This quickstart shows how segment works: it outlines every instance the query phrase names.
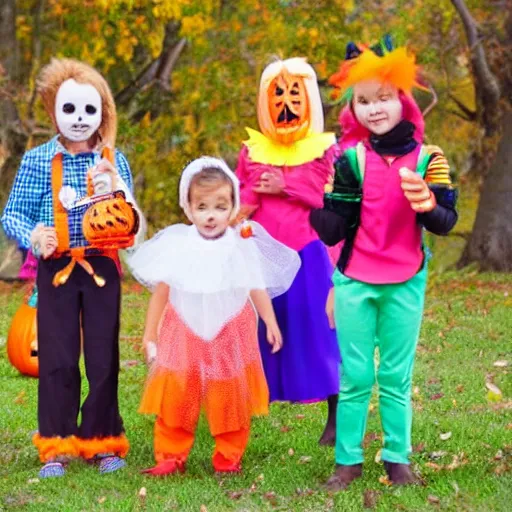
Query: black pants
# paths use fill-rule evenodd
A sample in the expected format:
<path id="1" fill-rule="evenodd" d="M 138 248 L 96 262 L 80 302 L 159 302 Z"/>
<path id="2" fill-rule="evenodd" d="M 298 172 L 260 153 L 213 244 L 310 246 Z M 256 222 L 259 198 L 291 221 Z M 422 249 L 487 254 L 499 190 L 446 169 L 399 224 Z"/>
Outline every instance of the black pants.
<path id="1" fill-rule="evenodd" d="M 38 412 L 39 434 L 43 437 L 65 437 L 73 435 L 85 439 L 119 436 L 124 430 L 118 407 L 119 344 L 120 288 L 120 277 L 114 260 L 103 256 L 87 257 L 97 274 L 107 279 L 105 286 L 100 288 L 78 263 L 66 283 L 58 287 L 53 287 L 52 280 L 56 272 L 64 268 L 71 259 L 67 257 L 39 261 L 37 277 L 38 295 L 37 327 L 38 331 L 39 378 L 38 399 Z M 86 373 L 89 384 L 89 393 L 81 408 L 81 425 L 77 424 L 80 405 L 81 379 L 79 365 L 81 338 L 81 318 L 83 334 L 83 345 Z"/>

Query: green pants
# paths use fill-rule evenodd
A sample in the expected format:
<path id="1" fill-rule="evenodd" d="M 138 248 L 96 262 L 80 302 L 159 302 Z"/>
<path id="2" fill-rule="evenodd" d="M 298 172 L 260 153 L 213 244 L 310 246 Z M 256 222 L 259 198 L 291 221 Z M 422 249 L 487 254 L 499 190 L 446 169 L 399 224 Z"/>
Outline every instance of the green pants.
<path id="1" fill-rule="evenodd" d="M 411 395 L 411 382 L 415 352 L 422 319 L 427 272 L 426 267 L 407 282 L 396 284 L 373 285 L 351 279 L 336 271 L 333 277 L 335 288 L 335 317 L 338 340 L 342 357 L 341 383 L 337 413 L 336 464 L 351 465 L 363 462 L 362 442 L 365 434 L 369 402 L 376 376 L 379 389 L 380 411 L 384 436 L 382 460 L 397 463 L 408 463 L 408 457 L 411 451 L 411 430 L 412 418 Z M 375 376 L 374 353 L 378 345 L 381 363 Z"/>

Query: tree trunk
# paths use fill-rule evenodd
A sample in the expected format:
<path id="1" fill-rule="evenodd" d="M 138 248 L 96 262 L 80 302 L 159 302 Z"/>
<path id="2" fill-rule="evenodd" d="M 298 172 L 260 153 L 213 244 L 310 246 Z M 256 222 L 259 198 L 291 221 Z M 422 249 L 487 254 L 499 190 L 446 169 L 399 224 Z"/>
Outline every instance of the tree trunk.
<path id="1" fill-rule="evenodd" d="M 11 188 L 13 180 L 21 158 L 25 150 L 27 137 L 19 117 L 13 95 L 16 88 L 14 84 L 19 78 L 19 65 L 15 25 L 16 21 L 16 5 L 15 0 L 1 0 L 0 5 L 0 74 L 4 79 L 0 88 L 0 209 L 2 209 Z M 16 278 L 21 262 L 21 256 L 17 249 L 16 243 L 7 240 L 3 232 L 0 228 L 0 279 L 9 279 Z"/>
<path id="2" fill-rule="evenodd" d="M 474 227 L 468 243 L 458 264 L 459 268 L 476 261 L 482 271 L 489 271 L 512 272 L 512 205 L 512 112 L 508 111 L 503 117 L 503 135 L 499 144 L 497 153 L 491 168 L 484 181 Z"/>
<path id="3" fill-rule="evenodd" d="M 22 126 L 13 97 L 14 87 L 13 83 L 16 77 L 18 66 L 16 49 L 17 45 L 15 26 L 16 20 L 16 9 L 15 0 L 5 0 L 0 7 L 0 65 L 6 77 L 5 86 L 0 89 L 0 206 L 2 206 L 11 187 L 13 179 L 21 157 L 25 149 L 27 136 Z"/>

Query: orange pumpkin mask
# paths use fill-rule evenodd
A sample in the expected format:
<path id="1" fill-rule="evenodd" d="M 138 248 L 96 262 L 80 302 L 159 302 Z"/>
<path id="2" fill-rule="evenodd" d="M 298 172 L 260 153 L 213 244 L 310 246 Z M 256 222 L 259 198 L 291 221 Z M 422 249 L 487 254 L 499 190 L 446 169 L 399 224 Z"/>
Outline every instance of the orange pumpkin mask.
<path id="1" fill-rule="evenodd" d="M 269 114 L 275 129 L 275 134 L 268 134 L 278 141 L 284 144 L 290 144 L 305 137 L 309 131 L 310 125 L 310 108 L 305 83 L 301 76 L 293 75 L 284 70 L 273 80 L 267 90 Z"/>

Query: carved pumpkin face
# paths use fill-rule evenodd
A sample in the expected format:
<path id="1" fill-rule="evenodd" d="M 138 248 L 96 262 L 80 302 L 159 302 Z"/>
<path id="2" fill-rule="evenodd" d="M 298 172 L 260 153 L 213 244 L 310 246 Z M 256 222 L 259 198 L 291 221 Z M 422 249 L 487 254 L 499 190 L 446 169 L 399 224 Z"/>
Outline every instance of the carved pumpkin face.
<path id="1" fill-rule="evenodd" d="M 82 225 L 84 236 L 90 243 L 98 247 L 109 248 L 122 248 L 132 246 L 134 239 L 134 234 L 137 232 L 139 224 L 139 217 L 136 211 L 131 204 L 126 202 L 123 194 L 113 198 L 100 201 L 90 206 L 84 215 Z"/>
<path id="2" fill-rule="evenodd" d="M 305 84 L 303 78 L 299 76 L 290 74 L 284 69 L 277 77 L 273 79 L 267 91 L 269 113 L 275 130 L 275 134 L 268 134 L 278 141 L 285 144 L 290 144 L 305 137 L 309 131 L 310 123 L 310 114 L 308 97 Z"/>
<path id="3" fill-rule="evenodd" d="M 36 308 L 32 307 L 27 304 L 22 304 L 16 313 L 13 319 L 9 330 L 7 344 L 8 357 L 11 363 L 20 373 L 38 378 L 38 352 L 37 337 Z"/>

